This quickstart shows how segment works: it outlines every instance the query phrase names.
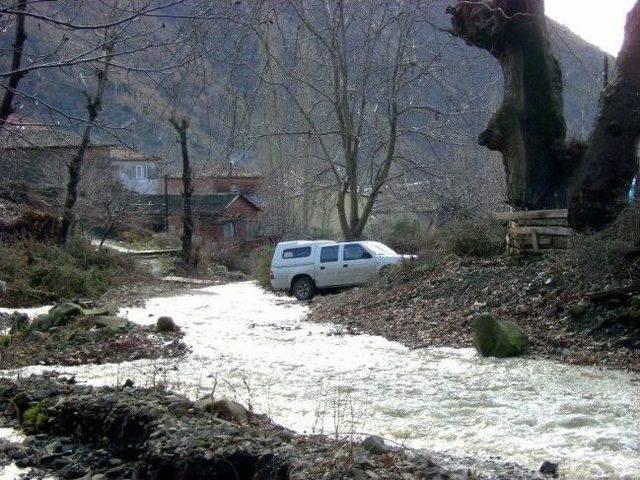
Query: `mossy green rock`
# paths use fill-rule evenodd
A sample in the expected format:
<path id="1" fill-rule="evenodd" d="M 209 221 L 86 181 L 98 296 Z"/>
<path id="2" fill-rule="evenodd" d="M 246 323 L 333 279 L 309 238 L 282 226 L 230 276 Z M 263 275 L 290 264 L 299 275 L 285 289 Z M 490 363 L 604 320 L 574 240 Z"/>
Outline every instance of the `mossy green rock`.
<path id="1" fill-rule="evenodd" d="M 495 319 L 491 314 L 485 313 L 478 316 L 474 321 L 472 326 L 473 332 L 473 343 L 479 354 L 485 357 L 496 357 L 500 358 L 518 356 L 526 352 L 528 345 L 528 338 L 523 329 L 513 322 Z"/>
<path id="2" fill-rule="evenodd" d="M 74 318 L 82 314 L 83 312 L 82 308 L 78 305 L 70 302 L 65 302 L 55 306 L 45 315 L 41 315 L 35 319 L 32 325 L 32 329 L 35 330 L 45 332 L 52 328 L 62 326 L 67 324 Z"/>

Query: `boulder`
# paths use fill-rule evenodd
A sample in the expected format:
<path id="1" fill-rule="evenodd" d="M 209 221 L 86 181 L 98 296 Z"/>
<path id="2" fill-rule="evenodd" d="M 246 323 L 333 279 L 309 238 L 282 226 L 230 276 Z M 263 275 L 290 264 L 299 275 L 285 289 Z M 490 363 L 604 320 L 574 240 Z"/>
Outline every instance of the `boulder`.
<path id="1" fill-rule="evenodd" d="M 361 445 L 363 449 L 374 455 L 381 455 L 389 452 L 392 449 L 386 445 L 383 438 L 376 436 L 368 436 L 362 441 Z"/>
<path id="2" fill-rule="evenodd" d="M 8 324 L 10 328 L 10 334 L 14 334 L 27 328 L 29 323 L 29 319 L 28 315 L 17 312 L 12 313 L 14 314 L 9 315 L 8 319 Z"/>
<path id="3" fill-rule="evenodd" d="M 177 332 L 178 328 L 174 321 L 171 317 L 166 316 L 162 316 L 157 319 L 156 326 L 156 330 L 159 332 Z"/>
<path id="4" fill-rule="evenodd" d="M 126 329 L 128 325 L 128 321 L 126 319 L 114 316 L 102 315 L 104 316 L 98 316 L 93 319 L 94 323 L 97 328 L 109 328 L 118 330 L 122 330 Z"/>
<path id="5" fill-rule="evenodd" d="M 544 475 L 548 475 L 557 478 L 558 474 L 558 463 L 556 463 L 548 461 L 544 461 L 541 466 L 539 470 L 539 472 L 543 474 Z"/>
<path id="6" fill-rule="evenodd" d="M 522 354 L 527 350 L 528 344 L 528 338 L 523 329 L 513 322 L 502 320 L 498 320 L 488 313 L 483 313 L 475 318 L 472 325 L 473 333 L 473 343 L 478 353 L 485 357 L 496 357 L 500 358 L 518 356 Z"/>
<path id="7" fill-rule="evenodd" d="M 232 400 L 224 399 L 213 401 L 205 398 L 197 402 L 195 404 L 203 410 L 216 416 L 224 420 L 241 424 L 245 424 L 248 423 L 249 414 L 246 408 L 239 403 Z"/>
<path id="8" fill-rule="evenodd" d="M 55 306 L 45 315 L 38 316 L 34 321 L 31 329 L 45 332 L 53 328 L 62 326 L 67 324 L 74 318 L 83 314 L 83 310 L 79 305 L 69 302 L 65 302 Z"/>

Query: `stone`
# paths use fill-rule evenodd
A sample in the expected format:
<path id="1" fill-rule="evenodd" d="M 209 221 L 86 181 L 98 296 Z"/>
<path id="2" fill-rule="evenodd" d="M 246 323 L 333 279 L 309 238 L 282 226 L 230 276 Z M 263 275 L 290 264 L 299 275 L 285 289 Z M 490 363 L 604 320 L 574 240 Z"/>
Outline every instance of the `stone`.
<path id="1" fill-rule="evenodd" d="M 18 332 L 27 328 L 29 324 L 29 319 L 28 315 L 19 312 L 15 312 L 8 317 L 8 323 L 10 327 L 10 334 L 14 334 Z"/>
<path id="2" fill-rule="evenodd" d="M 502 358 L 522 355 L 528 349 L 528 338 L 523 329 L 513 322 L 495 319 L 490 313 L 483 313 L 475 318 L 472 325 L 473 335 L 473 343 L 479 354 L 485 357 L 493 357 Z"/>
<path id="3" fill-rule="evenodd" d="M 636 321 L 640 320 L 640 296 L 633 296 L 630 301 L 630 305 L 628 309 L 628 314 L 631 319 Z"/>
<path id="4" fill-rule="evenodd" d="M 6 297 L 8 286 L 7 288 L 7 283 L 1 280 L 0 281 L 0 298 L 3 298 L 5 295 Z"/>
<path id="5" fill-rule="evenodd" d="M 67 324 L 74 318 L 83 314 L 82 308 L 78 305 L 70 302 L 66 302 L 54 306 L 47 314 L 38 316 L 34 321 L 31 329 L 45 332 L 53 328 L 59 327 Z"/>
<path id="6" fill-rule="evenodd" d="M 249 415 L 247 409 L 239 403 L 232 400 L 222 399 L 217 401 L 201 403 L 200 405 L 203 410 L 216 416 L 217 417 L 227 421 L 243 424 L 247 424 Z"/>
<path id="7" fill-rule="evenodd" d="M 362 441 L 361 446 L 367 451 L 372 454 L 377 455 L 387 453 L 392 449 L 385 444 L 384 439 L 378 436 L 368 436 Z"/>
<path id="8" fill-rule="evenodd" d="M 172 318 L 167 316 L 162 316 L 157 319 L 156 326 L 156 330 L 159 332 L 174 332 L 178 330 L 177 326 Z"/>
<path id="9" fill-rule="evenodd" d="M 130 388 L 134 387 L 134 382 L 129 378 L 127 378 L 123 385 L 124 388 Z"/>
<path id="10" fill-rule="evenodd" d="M 548 461 L 544 461 L 541 466 L 539 470 L 539 472 L 545 475 L 554 476 L 552 477 L 556 478 L 558 474 L 558 463 L 556 463 Z"/>
<path id="11" fill-rule="evenodd" d="M 126 329 L 128 325 L 128 321 L 126 319 L 114 316 L 99 316 L 94 318 L 94 323 L 97 328 L 108 328 L 120 330 Z"/>

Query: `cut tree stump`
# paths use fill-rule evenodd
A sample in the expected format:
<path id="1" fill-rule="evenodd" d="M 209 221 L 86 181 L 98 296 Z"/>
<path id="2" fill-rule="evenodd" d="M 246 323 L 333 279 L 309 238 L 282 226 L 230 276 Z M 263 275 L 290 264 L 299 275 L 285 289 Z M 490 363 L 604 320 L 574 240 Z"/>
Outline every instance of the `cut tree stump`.
<path id="1" fill-rule="evenodd" d="M 493 214 L 496 219 L 509 222 L 507 237 L 507 248 L 508 252 L 527 253 L 534 253 L 547 250 L 553 250 L 566 249 L 571 247 L 574 232 L 568 225 L 568 211 L 564 208 L 554 210 L 540 210 L 501 212 Z"/>

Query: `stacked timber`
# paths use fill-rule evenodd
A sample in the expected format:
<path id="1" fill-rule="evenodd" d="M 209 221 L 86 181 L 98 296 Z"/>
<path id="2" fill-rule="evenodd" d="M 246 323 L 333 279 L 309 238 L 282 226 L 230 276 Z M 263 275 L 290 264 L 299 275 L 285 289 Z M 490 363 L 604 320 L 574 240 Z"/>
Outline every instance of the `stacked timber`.
<path id="1" fill-rule="evenodd" d="M 565 208 L 556 210 L 518 211 L 495 213 L 497 220 L 508 221 L 507 248 L 509 252 L 537 252 L 548 250 L 566 249 L 570 247 L 573 231 L 568 225 L 568 212 Z"/>

